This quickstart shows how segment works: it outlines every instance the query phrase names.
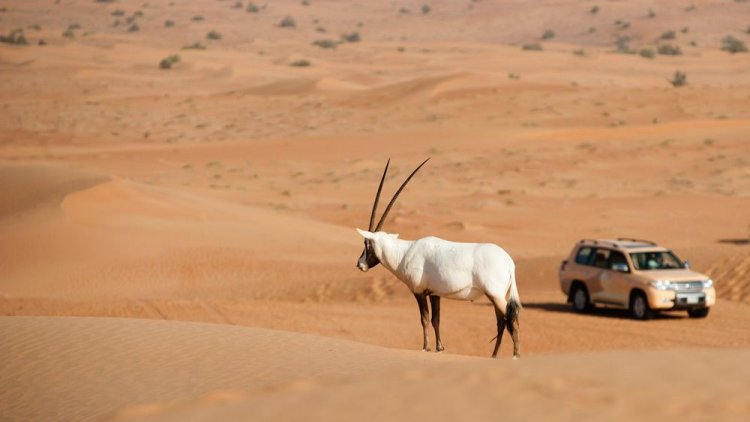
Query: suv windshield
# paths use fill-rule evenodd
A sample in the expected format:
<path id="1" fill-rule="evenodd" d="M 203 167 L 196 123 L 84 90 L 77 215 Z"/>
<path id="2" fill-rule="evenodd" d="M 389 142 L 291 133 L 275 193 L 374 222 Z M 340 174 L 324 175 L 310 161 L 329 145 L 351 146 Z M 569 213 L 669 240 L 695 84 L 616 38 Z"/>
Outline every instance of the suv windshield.
<path id="1" fill-rule="evenodd" d="M 630 254 L 635 269 L 640 270 L 652 270 L 675 269 L 679 269 L 684 268 L 684 265 L 680 259 L 670 251 L 654 251 L 650 252 L 639 252 Z"/>

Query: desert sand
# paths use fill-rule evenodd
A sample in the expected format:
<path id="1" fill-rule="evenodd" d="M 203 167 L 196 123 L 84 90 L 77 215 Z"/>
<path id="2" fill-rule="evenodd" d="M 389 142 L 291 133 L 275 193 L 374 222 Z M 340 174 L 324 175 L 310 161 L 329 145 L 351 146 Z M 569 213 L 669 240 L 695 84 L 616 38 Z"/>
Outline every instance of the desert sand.
<path id="1" fill-rule="evenodd" d="M 412 419 L 416 417 L 494 419 L 506 416 L 528 419 L 748 419 L 750 340 L 750 54 L 722 51 L 725 36 L 749 43 L 750 3 L 739 1 L 397 1 L 259 1 L 254 11 L 247 1 L 4 1 L 0 6 L 0 35 L 22 27 L 26 44 L 0 42 L 0 420 L 61 420 Z M 405 190 L 383 228 L 409 240 L 433 234 L 450 240 L 498 243 L 515 258 L 521 300 L 521 361 L 510 361 L 510 338 L 505 340 L 499 360 L 489 360 L 496 323 L 490 303 L 443 301 L 441 329 L 445 353 L 422 353 L 418 310 L 410 292 L 381 266 L 363 274 L 354 267 L 363 245 L 354 227 L 365 228 L 383 165 L 392 160 L 384 191 L 386 200 L 414 167 L 428 156 L 432 159 Z M 690 320 L 684 312 L 667 313 L 647 322 L 630 320 L 625 309 L 599 309 L 589 315 L 573 314 L 557 284 L 557 268 L 579 238 L 648 238 L 666 245 L 715 281 L 719 301 L 706 320 Z M 671 82 L 677 70 L 687 75 L 687 84 L 676 88 Z M 664 45 L 680 47 L 680 55 L 657 54 Z M 164 70 L 159 62 L 175 53 L 180 59 Z M 288 15 L 295 26 L 279 25 Z"/>

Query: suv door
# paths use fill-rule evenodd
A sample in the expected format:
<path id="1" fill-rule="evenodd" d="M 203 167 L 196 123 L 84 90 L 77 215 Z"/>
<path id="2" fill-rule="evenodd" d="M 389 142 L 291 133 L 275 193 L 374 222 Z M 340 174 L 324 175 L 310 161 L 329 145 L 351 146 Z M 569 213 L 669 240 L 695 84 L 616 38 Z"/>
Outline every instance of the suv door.
<path id="1" fill-rule="evenodd" d="M 598 302 L 611 303 L 610 294 L 607 290 L 605 284 L 608 278 L 605 274 L 606 269 L 609 268 L 610 249 L 598 247 L 593 250 L 585 280 L 591 297 L 592 301 Z"/>
<path id="2" fill-rule="evenodd" d="M 618 251 L 613 250 L 609 250 L 608 258 L 605 265 L 599 275 L 603 293 L 602 296 L 602 301 L 628 306 L 629 294 L 629 285 L 628 281 L 630 270 L 628 263 L 624 254 Z"/>

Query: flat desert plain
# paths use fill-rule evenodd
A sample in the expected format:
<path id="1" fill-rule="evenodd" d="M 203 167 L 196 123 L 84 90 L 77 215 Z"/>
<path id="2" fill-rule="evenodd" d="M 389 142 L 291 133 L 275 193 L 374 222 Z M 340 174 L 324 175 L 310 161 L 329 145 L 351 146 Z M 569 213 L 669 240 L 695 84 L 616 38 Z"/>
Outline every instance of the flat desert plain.
<path id="1" fill-rule="evenodd" d="M 1 0 L 0 15 L 0 420 L 473 420 L 584 420 L 748 420 L 750 409 L 750 55 L 750 2 L 737 0 L 677 1 L 539 0 L 250 1 L 244 0 Z M 488 301 L 443 301 L 441 328 L 445 353 L 421 353 L 421 329 L 416 302 L 405 286 L 380 266 L 363 274 L 354 267 L 363 245 L 355 227 L 365 228 L 385 160 L 392 159 L 380 209 L 414 167 L 428 156 L 431 160 L 403 192 L 383 227 L 407 240 L 432 235 L 452 240 L 499 243 L 515 259 L 521 300 L 521 360 L 513 361 L 507 335 L 498 360 L 490 360 L 496 318 Z M 600 308 L 587 315 L 573 313 L 558 287 L 557 268 L 579 238 L 648 238 L 668 246 L 714 280 L 719 300 L 706 320 L 689 319 L 684 312 L 663 314 L 647 322 L 631 320 L 625 310 Z"/>

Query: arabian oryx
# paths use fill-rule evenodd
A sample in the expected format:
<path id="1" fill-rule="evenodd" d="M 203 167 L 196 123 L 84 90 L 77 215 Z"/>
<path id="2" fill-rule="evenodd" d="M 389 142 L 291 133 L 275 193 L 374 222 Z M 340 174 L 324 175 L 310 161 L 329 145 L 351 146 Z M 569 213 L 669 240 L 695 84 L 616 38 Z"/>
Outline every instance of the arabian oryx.
<path id="1" fill-rule="evenodd" d="M 429 351 L 428 331 L 429 311 L 427 301 L 428 297 L 433 311 L 431 321 L 436 337 L 436 351 L 444 351 L 439 332 L 440 298 L 474 301 L 484 294 L 494 306 L 497 322 L 497 336 L 492 356 L 496 358 L 506 325 L 514 344 L 514 359 L 519 358 L 519 327 L 518 316 L 521 306 L 515 279 L 515 266 L 511 257 L 499 246 L 492 244 L 450 242 L 436 237 L 427 237 L 412 241 L 398 239 L 398 235 L 380 231 L 391 208 L 401 192 L 414 175 L 430 159 L 426 159 L 409 175 L 394 195 L 376 226 L 374 224 L 381 192 L 390 161 L 386 165 L 373 205 L 368 231 L 356 229 L 364 238 L 364 249 L 357 263 L 357 267 L 364 272 L 381 263 L 411 290 L 419 306 L 423 331 L 423 351 Z"/>

